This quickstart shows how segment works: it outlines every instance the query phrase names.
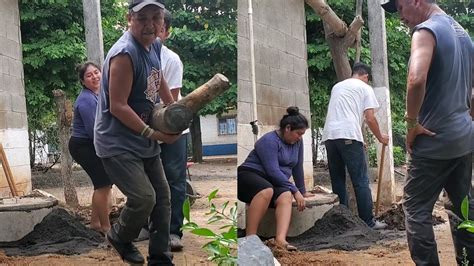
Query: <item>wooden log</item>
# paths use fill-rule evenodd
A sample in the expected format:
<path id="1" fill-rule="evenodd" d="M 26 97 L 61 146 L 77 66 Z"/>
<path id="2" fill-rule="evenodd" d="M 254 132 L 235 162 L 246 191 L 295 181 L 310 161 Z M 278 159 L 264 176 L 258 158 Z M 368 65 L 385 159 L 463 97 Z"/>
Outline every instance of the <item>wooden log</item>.
<path id="1" fill-rule="evenodd" d="M 65 200 L 67 205 L 73 207 L 79 206 L 79 202 L 75 188 L 72 178 L 72 158 L 69 152 L 68 148 L 68 144 L 70 136 L 70 130 L 71 126 L 72 114 L 71 105 L 65 97 L 65 93 L 61 90 L 54 90 L 53 93 L 54 97 L 57 107 L 57 118 L 58 134 L 60 146 L 61 155 L 61 164 L 60 162 L 62 180 L 63 180 Z"/>
<path id="2" fill-rule="evenodd" d="M 165 107 L 156 106 L 153 112 L 150 121 L 150 125 L 153 129 L 170 134 L 177 134 L 188 128 L 193 119 L 193 115 L 195 114 L 207 104 L 224 92 L 230 87 L 229 81 L 223 74 L 217 74 L 207 82 L 196 89 L 185 97 L 175 103 Z"/>

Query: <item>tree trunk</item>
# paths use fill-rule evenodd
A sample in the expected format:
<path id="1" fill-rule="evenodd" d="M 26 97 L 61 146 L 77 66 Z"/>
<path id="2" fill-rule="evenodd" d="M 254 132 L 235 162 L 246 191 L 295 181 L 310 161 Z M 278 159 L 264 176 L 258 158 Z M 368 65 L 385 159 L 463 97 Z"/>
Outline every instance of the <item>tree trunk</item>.
<path id="1" fill-rule="evenodd" d="M 193 118 L 193 114 L 195 114 L 207 104 L 224 92 L 230 87 L 229 81 L 223 74 L 217 74 L 207 82 L 184 97 L 176 103 L 163 108 L 164 107 L 157 107 L 153 110 L 150 125 L 154 129 L 170 134 L 179 133 L 188 128 Z"/>
<path id="2" fill-rule="evenodd" d="M 359 30 L 363 26 L 364 22 L 361 16 L 356 16 L 348 28 L 346 23 L 339 18 L 325 1 L 326 0 L 305 0 L 306 3 L 311 6 L 316 13 L 321 17 L 325 33 L 325 37 L 329 45 L 338 82 L 351 77 L 351 67 L 348 56 L 348 48 L 354 46 L 356 42 Z M 354 214 L 358 214 L 354 190 L 350 177 L 346 177 L 346 186 L 348 197 L 349 208 Z"/>
<path id="3" fill-rule="evenodd" d="M 361 29 L 359 29 L 357 33 L 356 42 L 355 47 L 356 45 L 356 49 L 355 62 L 360 62 L 361 46 Z M 356 9 L 355 16 L 359 16 L 362 17 L 363 2 L 365 1 L 361 0 L 356 0 Z"/>
<path id="4" fill-rule="evenodd" d="M 73 207 L 77 207 L 79 204 L 77 194 L 73 183 L 72 176 L 72 158 L 69 152 L 68 147 L 68 143 L 70 136 L 70 132 L 72 117 L 72 106 L 71 102 L 65 99 L 65 93 L 61 90 L 54 90 L 53 92 L 57 107 L 57 115 L 58 133 L 61 155 L 61 164 L 60 162 L 61 170 L 61 175 L 63 180 L 65 200 L 67 205 Z"/>
<path id="5" fill-rule="evenodd" d="M 190 130 L 192 142 L 192 149 L 193 157 L 192 155 L 193 162 L 198 163 L 202 163 L 203 161 L 202 140 L 201 135 L 200 118 L 198 114 L 194 114 L 192 123 L 191 124 Z"/>
<path id="6" fill-rule="evenodd" d="M 346 23 L 339 18 L 324 0 L 306 0 L 306 3 L 311 6 L 316 13 L 320 16 L 323 22 L 326 40 L 327 40 L 330 48 L 337 77 L 339 81 L 349 78 L 351 75 L 351 67 L 347 53 L 347 49 L 355 45 L 358 31 L 363 26 L 364 22 L 360 16 L 356 16 L 348 28 Z"/>

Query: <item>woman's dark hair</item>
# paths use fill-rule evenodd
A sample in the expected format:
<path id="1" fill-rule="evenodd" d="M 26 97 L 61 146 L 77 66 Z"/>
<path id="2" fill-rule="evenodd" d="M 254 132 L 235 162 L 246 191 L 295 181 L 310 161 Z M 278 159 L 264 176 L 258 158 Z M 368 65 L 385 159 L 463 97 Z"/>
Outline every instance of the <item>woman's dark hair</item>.
<path id="1" fill-rule="evenodd" d="M 305 116 L 299 113 L 299 108 L 295 106 L 291 106 L 287 108 L 287 114 L 283 116 L 281 120 L 280 121 L 280 130 L 282 130 L 287 127 L 286 126 L 290 125 L 290 130 L 295 130 L 304 128 L 305 129 L 309 128 L 308 122 Z"/>
<path id="2" fill-rule="evenodd" d="M 76 71 L 78 75 L 78 77 L 81 82 L 81 84 L 84 80 L 84 76 L 86 71 L 89 66 L 93 66 L 99 70 L 100 71 L 101 71 L 99 66 L 93 62 L 89 61 L 88 61 L 84 63 L 76 66 Z"/>

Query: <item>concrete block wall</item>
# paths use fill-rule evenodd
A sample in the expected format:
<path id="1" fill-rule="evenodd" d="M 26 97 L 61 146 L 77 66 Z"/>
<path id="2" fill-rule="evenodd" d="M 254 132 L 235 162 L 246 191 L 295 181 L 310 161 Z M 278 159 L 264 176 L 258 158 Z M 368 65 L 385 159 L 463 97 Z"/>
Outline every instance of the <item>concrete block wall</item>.
<path id="1" fill-rule="evenodd" d="M 259 0 L 253 2 L 253 21 L 254 37 L 258 120 L 264 126 L 260 126 L 260 136 L 277 128 L 281 118 L 286 112 L 287 106 L 298 106 L 301 112 L 309 119 L 310 113 L 307 62 L 305 13 L 303 0 Z M 238 138 L 238 164 L 242 163 L 254 146 L 254 139 L 249 122 L 255 120 L 253 116 L 252 97 L 249 30 L 248 9 L 248 0 L 238 0 Z M 313 176 L 311 138 L 311 133 L 308 129 L 303 139 L 305 145 L 304 164 L 306 186 L 311 189 L 313 185 Z"/>
<path id="2" fill-rule="evenodd" d="M 21 194 L 28 194 L 31 190 L 31 172 L 29 162 L 29 150 L 26 107 L 22 59 L 20 26 L 18 0 L 0 0 L 0 142 L 4 147 L 7 158 L 9 162 L 16 185 Z M 0 166 L 0 197 L 5 197 L 10 195 L 10 191 L 3 170 Z"/>

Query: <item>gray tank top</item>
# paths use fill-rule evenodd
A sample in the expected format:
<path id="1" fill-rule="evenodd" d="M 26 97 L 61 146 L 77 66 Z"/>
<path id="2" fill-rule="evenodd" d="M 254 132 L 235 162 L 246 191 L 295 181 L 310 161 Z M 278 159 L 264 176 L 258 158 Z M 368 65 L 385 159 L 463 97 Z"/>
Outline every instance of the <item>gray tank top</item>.
<path id="1" fill-rule="evenodd" d="M 425 95 L 418 118 L 419 122 L 430 131 L 437 133 L 434 137 L 420 135 L 416 137 L 413 148 L 413 154 L 417 156 L 434 159 L 451 159 L 463 156 L 472 152 L 473 125 L 470 113 L 470 108 L 472 81 L 472 73 L 474 65 L 474 49 L 472 41 L 466 31 L 450 16 L 443 14 L 433 16 L 428 20 L 416 26 L 414 31 L 425 29 L 431 32 L 435 39 L 436 45 L 428 75 Z"/>
<path id="2" fill-rule="evenodd" d="M 128 152 L 140 158 L 148 158 L 159 155 L 160 148 L 158 143 L 142 136 L 136 133 L 123 124 L 110 113 L 109 92 L 109 68 L 110 60 L 114 57 L 121 54 L 126 54 L 130 56 L 133 67 L 133 81 L 131 93 L 128 99 L 128 104 L 147 125 L 154 105 L 160 101 L 158 93 L 162 76 L 160 58 L 161 43 L 157 41 L 152 45 L 149 51 L 145 50 L 134 38 L 127 30 L 122 36 L 112 47 L 108 53 L 103 66 L 101 86 L 96 116 L 94 132 L 94 143 L 97 154 L 100 158 L 105 158 Z"/>

